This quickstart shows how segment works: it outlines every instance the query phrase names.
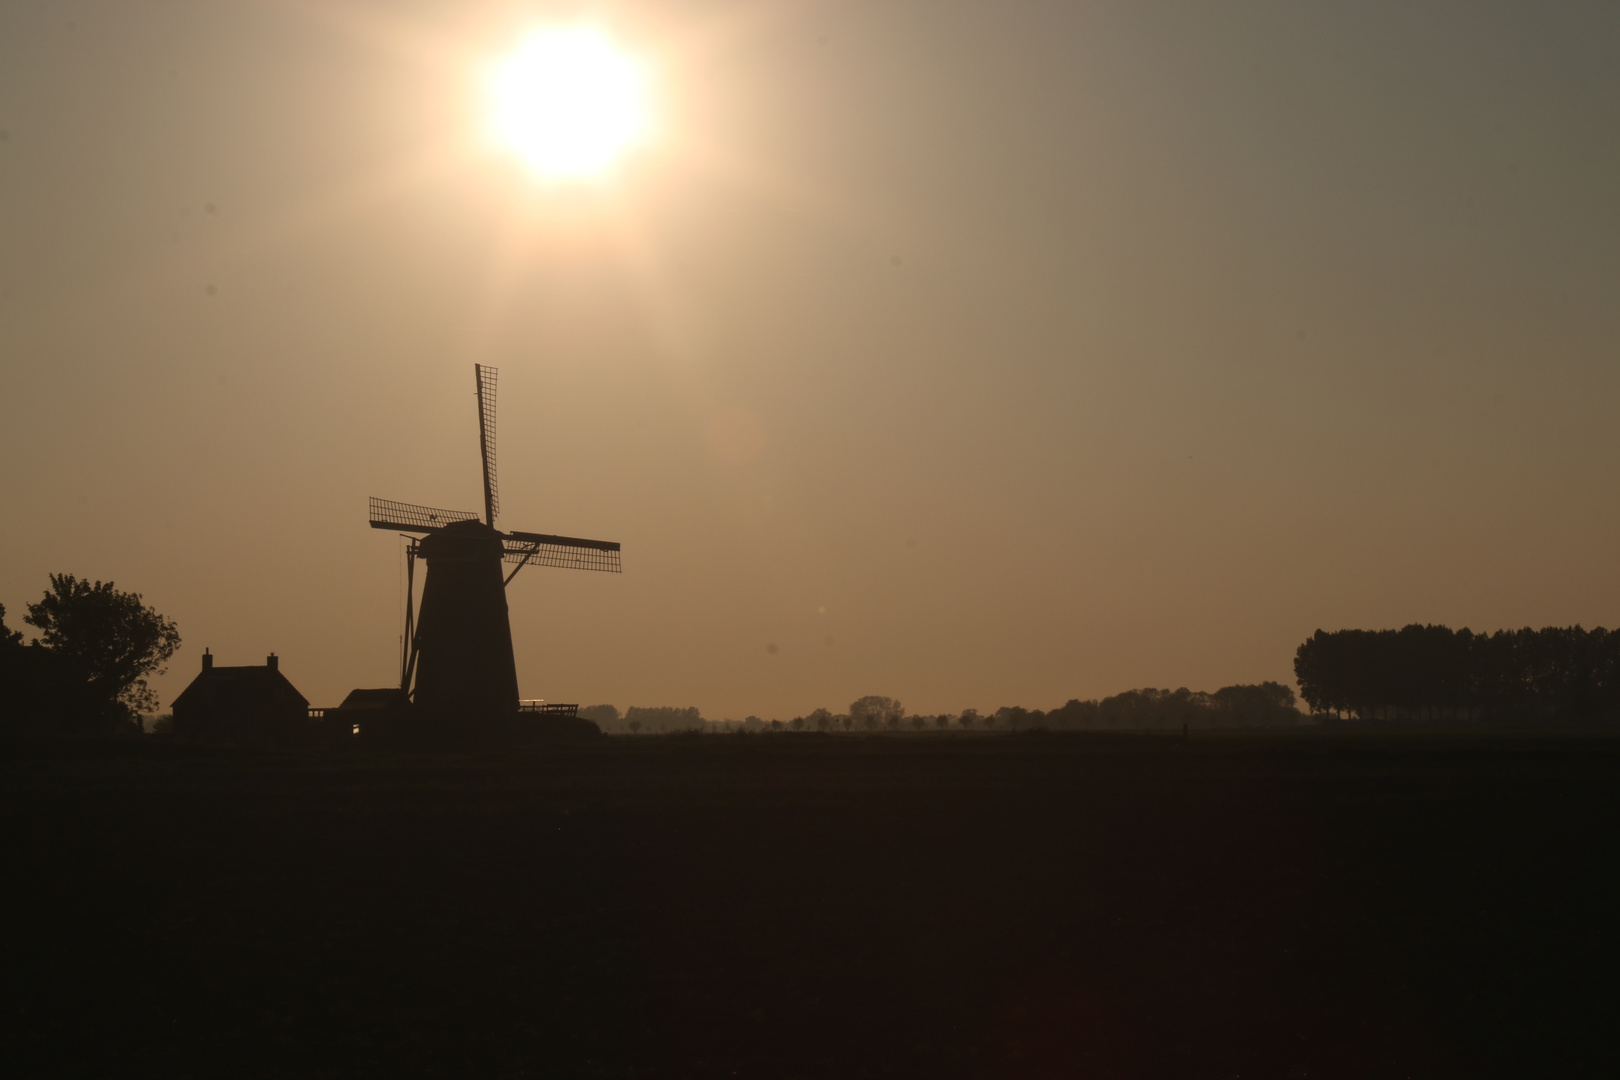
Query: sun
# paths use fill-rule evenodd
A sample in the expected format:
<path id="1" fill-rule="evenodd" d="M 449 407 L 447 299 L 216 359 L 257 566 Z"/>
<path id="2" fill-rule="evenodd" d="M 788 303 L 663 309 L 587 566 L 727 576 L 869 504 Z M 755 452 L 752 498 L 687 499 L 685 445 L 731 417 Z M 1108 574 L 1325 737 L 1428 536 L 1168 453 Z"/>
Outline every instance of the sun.
<path id="1" fill-rule="evenodd" d="M 603 173 L 647 133 L 648 117 L 643 70 L 601 31 L 584 26 L 534 31 L 515 50 L 492 67 L 488 76 L 490 130 L 499 144 L 516 153 L 533 172 L 547 178 L 589 177 Z"/>

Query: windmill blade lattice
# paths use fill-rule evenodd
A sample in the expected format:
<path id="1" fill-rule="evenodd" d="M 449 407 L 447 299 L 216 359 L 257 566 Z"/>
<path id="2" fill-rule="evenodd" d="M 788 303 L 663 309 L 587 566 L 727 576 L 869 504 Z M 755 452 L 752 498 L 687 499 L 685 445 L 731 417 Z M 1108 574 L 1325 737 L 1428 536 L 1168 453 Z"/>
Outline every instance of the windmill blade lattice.
<path id="1" fill-rule="evenodd" d="M 503 537 L 505 562 L 520 565 L 537 565 L 617 573 L 621 572 L 620 543 L 529 533 L 511 533 Z"/>
<path id="2" fill-rule="evenodd" d="M 496 422 L 495 399 L 497 376 L 497 369 L 483 365 L 475 365 L 479 408 L 480 436 L 486 511 L 486 522 L 492 529 L 500 509 L 496 481 Z"/>
<path id="3" fill-rule="evenodd" d="M 369 522 L 372 528 L 387 529 L 396 529 L 409 532 L 431 532 L 439 530 L 456 521 L 477 520 L 479 515 L 475 512 L 445 510 L 371 497 L 370 502 Z"/>

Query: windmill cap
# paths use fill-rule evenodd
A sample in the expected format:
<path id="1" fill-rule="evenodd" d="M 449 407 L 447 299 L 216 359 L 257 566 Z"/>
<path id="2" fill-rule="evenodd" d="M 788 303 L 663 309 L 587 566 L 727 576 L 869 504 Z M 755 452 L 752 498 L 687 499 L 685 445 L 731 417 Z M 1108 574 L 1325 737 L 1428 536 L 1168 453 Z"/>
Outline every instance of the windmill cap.
<path id="1" fill-rule="evenodd" d="M 466 536 L 481 535 L 497 535 L 497 531 L 482 521 L 475 518 L 455 521 L 443 527 L 440 532 L 446 534 L 454 534 Z"/>
<path id="2" fill-rule="evenodd" d="M 504 547 L 499 532 L 479 520 L 455 521 L 424 538 L 419 545 L 423 557 L 430 559 L 445 557 L 460 558 L 479 558 L 490 557 L 498 560 L 504 556 Z"/>

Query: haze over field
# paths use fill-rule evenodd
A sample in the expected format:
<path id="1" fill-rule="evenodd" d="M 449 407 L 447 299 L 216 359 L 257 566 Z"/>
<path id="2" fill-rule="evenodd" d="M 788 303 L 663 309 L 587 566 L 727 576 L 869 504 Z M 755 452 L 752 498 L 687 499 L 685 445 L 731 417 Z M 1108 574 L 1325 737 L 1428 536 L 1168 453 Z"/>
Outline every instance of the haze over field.
<path id="1" fill-rule="evenodd" d="M 1294 648 L 1319 627 L 1614 625 L 1620 618 L 1620 434 L 1612 420 L 1620 387 L 1620 9 L 1611 4 L 806 3 L 789 4 L 15 3 L 0 7 L 0 589 L 10 613 L 39 598 L 51 571 L 117 581 L 177 621 L 186 646 L 157 688 L 165 704 L 189 681 L 204 645 L 230 665 L 270 653 L 315 705 L 396 679 L 403 602 L 401 540 L 365 525 L 368 495 L 474 511 L 482 504 L 471 365 L 499 366 L 503 525 L 624 543 L 624 576 L 526 569 L 509 591 L 522 694 L 555 700 L 700 707 L 707 717 L 788 717 L 879 692 L 920 713 L 1059 704 L 1136 687 L 1291 682 Z M 535 24 L 573 25 L 583 13 L 645 68 L 649 128 L 604 177 L 543 180 L 489 137 L 486 74 Z"/>

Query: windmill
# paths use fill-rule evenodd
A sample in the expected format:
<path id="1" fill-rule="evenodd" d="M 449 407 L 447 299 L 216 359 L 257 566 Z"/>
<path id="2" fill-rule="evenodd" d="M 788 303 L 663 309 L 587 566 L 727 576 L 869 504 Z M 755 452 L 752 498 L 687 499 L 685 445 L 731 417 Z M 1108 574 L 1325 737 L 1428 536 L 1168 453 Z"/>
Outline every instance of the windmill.
<path id="1" fill-rule="evenodd" d="M 402 645 L 400 691 L 408 693 L 417 711 L 434 715 L 515 713 L 520 706 L 506 595 L 507 586 L 525 565 L 538 565 L 619 573 L 620 543 L 518 531 L 502 532 L 495 525 L 499 511 L 495 454 L 496 368 L 475 364 L 484 496 L 484 518 L 473 512 L 443 510 L 371 497 L 369 518 L 372 528 L 397 530 L 408 535 L 405 635 Z M 413 610 L 415 564 L 419 557 L 427 564 L 419 611 Z"/>

